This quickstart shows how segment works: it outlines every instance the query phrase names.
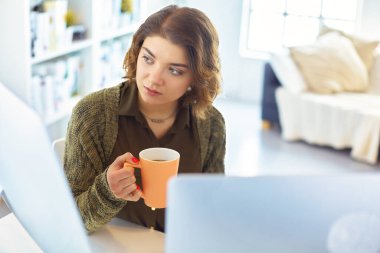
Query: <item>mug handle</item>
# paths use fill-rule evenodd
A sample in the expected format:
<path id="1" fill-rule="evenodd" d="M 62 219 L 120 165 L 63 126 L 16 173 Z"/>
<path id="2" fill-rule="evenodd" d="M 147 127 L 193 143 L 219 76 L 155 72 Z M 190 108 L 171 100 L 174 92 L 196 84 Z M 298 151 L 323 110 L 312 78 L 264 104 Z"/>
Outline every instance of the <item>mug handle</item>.
<path id="1" fill-rule="evenodd" d="M 124 164 L 123 168 L 130 167 L 137 168 L 141 170 L 142 168 L 140 165 L 140 163 L 136 164 L 132 164 L 128 162 L 124 162 Z M 140 188 L 140 189 L 142 193 L 141 197 L 144 199 L 144 194 L 141 187 Z"/>

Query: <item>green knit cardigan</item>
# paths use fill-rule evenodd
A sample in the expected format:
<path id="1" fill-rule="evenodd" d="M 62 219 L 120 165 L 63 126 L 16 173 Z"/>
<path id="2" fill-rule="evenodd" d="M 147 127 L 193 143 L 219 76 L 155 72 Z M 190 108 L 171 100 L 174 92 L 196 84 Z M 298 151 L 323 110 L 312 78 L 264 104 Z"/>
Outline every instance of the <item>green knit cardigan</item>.
<path id="1" fill-rule="evenodd" d="M 66 138 L 66 145 L 64 159 L 64 164 L 65 172 L 86 228 L 89 233 L 104 225 L 112 219 L 127 203 L 127 201 L 116 198 L 112 193 L 109 188 L 106 177 L 106 172 L 108 167 L 113 161 L 109 161 L 118 133 L 118 109 L 120 97 L 120 90 L 121 84 L 113 87 L 101 90 L 93 93 L 87 96 L 80 101 L 73 110 L 73 113 L 69 123 Z M 202 171 L 206 173 L 224 173 L 224 162 L 226 141 L 225 124 L 222 115 L 218 112 L 216 108 L 212 107 L 208 112 L 206 118 L 203 120 L 196 118 L 196 123 L 200 142 Z"/>

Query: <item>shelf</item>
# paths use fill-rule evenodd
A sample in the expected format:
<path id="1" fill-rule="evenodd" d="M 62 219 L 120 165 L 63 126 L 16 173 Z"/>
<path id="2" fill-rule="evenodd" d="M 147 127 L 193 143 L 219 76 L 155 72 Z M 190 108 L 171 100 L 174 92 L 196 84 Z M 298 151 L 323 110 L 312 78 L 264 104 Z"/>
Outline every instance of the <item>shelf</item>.
<path id="1" fill-rule="evenodd" d="M 31 7 L 43 1 L 0 1 L 0 15 L 5 22 L 0 22 L 0 30 L 7 34 L 0 41 L 0 80 L 17 95 L 37 111 L 48 130 L 51 140 L 57 139 L 64 136 L 67 128 L 67 120 L 74 106 L 80 98 L 99 88 L 120 83 L 117 77 L 114 81 L 113 77 L 123 74 L 122 66 L 125 53 L 130 47 L 130 37 L 138 28 L 149 9 L 158 4 L 148 6 L 146 0 L 133 0 L 133 12 L 129 15 L 121 15 L 120 10 L 117 6 L 121 4 L 120 0 L 86 0 L 82 1 L 66 0 L 59 2 L 67 2 L 68 9 L 72 10 L 77 19 L 73 24 L 84 26 L 87 36 L 84 40 L 70 42 L 65 35 L 70 35 L 70 31 L 63 32 L 61 14 L 67 11 L 64 3 L 55 5 L 49 15 L 31 13 Z M 78 93 L 78 97 L 67 99 L 68 94 L 61 90 L 67 87 L 59 81 L 71 83 Z M 31 56 L 33 51 L 38 53 L 34 57 Z M 62 102 L 66 97 L 67 103 Z M 52 49 L 44 51 L 44 48 Z M 14 68 L 16 62 L 18 67 Z M 103 81 L 105 76 L 107 82 Z"/>
<path id="2" fill-rule="evenodd" d="M 137 30 L 140 25 L 140 23 L 133 23 L 135 24 L 131 24 L 125 27 L 110 31 L 105 33 L 101 35 L 99 40 L 102 42 L 116 38 L 126 35 L 128 35 L 133 33 Z"/>
<path id="3" fill-rule="evenodd" d="M 47 116 L 43 118 L 43 122 L 48 126 L 53 124 L 67 116 L 68 116 L 71 114 L 72 110 L 82 97 L 80 96 L 76 96 L 72 98 L 63 105 L 61 106 L 60 110 L 51 115 Z"/>
<path id="4" fill-rule="evenodd" d="M 51 60 L 58 57 L 64 56 L 70 53 L 76 52 L 91 46 L 92 45 L 92 41 L 90 39 L 86 39 L 86 40 L 75 42 L 73 44 L 66 48 L 52 52 L 48 52 L 47 54 L 37 57 L 33 57 L 31 60 L 31 65 L 36 64 L 43 63 L 43 62 Z"/>

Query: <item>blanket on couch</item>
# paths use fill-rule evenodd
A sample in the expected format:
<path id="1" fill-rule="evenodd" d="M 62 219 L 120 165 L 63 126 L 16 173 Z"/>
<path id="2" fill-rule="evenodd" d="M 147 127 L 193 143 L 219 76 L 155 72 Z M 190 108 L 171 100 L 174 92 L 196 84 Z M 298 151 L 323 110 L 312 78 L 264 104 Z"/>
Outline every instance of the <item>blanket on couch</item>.
<path id="1" fill-rule="evenodd" d="M 282 130 L 282 137 L 287 140 L 291 141 L 302 140 L 312 144 L 325 145 L 338 149 L 351 148 L 351 156 L 356 159 L 375 165 L 377 161 L 380 141 L 380 95 L 361 93 L 356 94 L 348 93 L 339 93 L 332 95 L 324 95 L 307 92 L 299 94 L 295 94 L 280 86 L 276 91 L 276 98 L 278 105 Z"/>

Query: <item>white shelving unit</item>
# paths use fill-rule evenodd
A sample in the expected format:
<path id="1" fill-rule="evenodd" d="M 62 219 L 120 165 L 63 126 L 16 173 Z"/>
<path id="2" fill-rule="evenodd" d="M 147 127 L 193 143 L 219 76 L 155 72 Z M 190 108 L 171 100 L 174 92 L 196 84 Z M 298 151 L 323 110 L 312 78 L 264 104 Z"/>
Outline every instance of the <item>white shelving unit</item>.
<path id="1" fill-rule="evenodd" d="M 91 47 L 93 43 L 91 39 L 86 39 L 82 41 L 75 42 L 71 45 L 65 48 L 60 49 L 52 52 L 48 52 L 45 54 L 41 56 L 33 57 L 31 59 L 31 64 L 33 65 L 43 63 L 56 58 L 68 55 L 68 54 L 83 50 L 84 49 Z"/>
<path id="2" fill-rule="evenodd" d="M 133 33 L 147 13 L 146 0 L 134 0 L 134 10 L 139 10 L 133 14 L 141 18 L 126 25 L 118 26 L 104 26 L 104 19 L 105 13 L 104 4 L 113 0 L 67 0 L 69 9 L 73 10 L 78 20 L 76 20 L 86 28 L 86 39 L 72 43 L 62 48 L 44 53 L 35 57 L 31 57 L 31 5 L 40 1 L 36 0 L 14 0 L 10 1 L 0 1 L 0 31 L 2 35 L 0 41 L 0 81 L 30 106 L 33 106 L 33 77 L 41 66 L 49 67 L 74 55 L 80 62 L 80 69 L 77 84 L 77 95 L 69 98 L 52 113 L 40 115 L 44 123 L 46 124 L 51 140 L 64 136 L 72 107 L 86 94 L 109 85 L 113 85 L 121 80 L 122 66 L 122 60 L 129 46 L 129 42 Z M 100 75 L 106 66 L 112 73 L 106 77 Z M 122 55 L 115 55 L 111 52 L 113 47 L 123 51 Z M 107 57 L 120 62 L 106 64 Z"/>

